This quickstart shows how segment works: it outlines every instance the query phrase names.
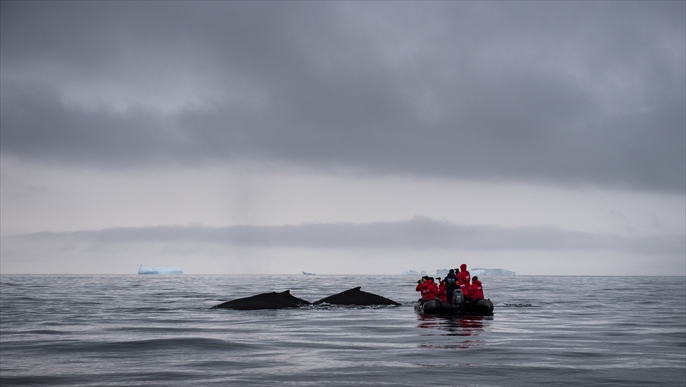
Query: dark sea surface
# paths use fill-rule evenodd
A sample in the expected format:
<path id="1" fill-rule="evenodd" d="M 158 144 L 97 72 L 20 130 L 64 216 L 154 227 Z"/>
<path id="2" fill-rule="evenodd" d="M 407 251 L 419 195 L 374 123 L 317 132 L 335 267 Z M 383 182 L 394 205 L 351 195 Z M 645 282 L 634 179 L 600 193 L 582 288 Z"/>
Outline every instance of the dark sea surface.
<path id="1" fill-rule="evenodd" d="M 140 275 L 38 276 L 0 275 L 0 385 L 99 386 L 428 386 L 686 386 L 686 281 L 684 277 L 552 277 L 538 276 L 482 277 L 485 293 L 495 304 L 495 316 L 484 318 L 453 318 L 417 316 L 412 307 L 419 295 L 414 290 L 417 278 L 410 276 L 251 276 L 187 275 L 172 276 Z M 209 308 L 227 300 L 266 292 L 290 289 L 294 296 L 314 301 L 356 286 L 402 303 L 401 307 L 314 307 L 290 310 L 254 311 L 213 310 Z"/>

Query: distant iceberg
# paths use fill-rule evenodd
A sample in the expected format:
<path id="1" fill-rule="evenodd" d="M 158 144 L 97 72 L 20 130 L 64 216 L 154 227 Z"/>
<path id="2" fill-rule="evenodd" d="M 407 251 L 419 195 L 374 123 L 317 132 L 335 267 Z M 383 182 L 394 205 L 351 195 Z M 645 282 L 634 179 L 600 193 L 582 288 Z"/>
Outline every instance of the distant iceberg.
<path id="1" fill-rule="evenodd" d="M 174 267 L 157 267 L 155 268 L 144 266 L 141 264 L 138 271 L 138 274 L 183 274 L 183 272 L 180 268 Z"/>
<path id="2" fill-rule="evenodd" d="M 474 268 L 469 270 L 471 275 L 474 276 L 512 276 L 516 275 L 516 271 L 511 271 L 499 268 Z"/>
<path id="3" fill-rule="evenodd" d="M 500 268 L 473 268 L 468 270 L 472 276 L 476 275 L 477 276 L 485 276 L 483 275 L 492 276 L 505 276 L 516 275 L 516 272 L 502 269 Z M 449 269 L 436 269 L 436 275 L 444 277 L 449 273 Z"/>
<path id="4" fill-rule="evenodd" d="M 424 271 L 418 272 L 414 270 L 410 270 L 403 272 L 402 275 L 420 275 L 424 276 L 427 275 L 426 271 Z"/>
<path id="5" fill-rule="evenodd" d="M 303 275 L 317 275 L 317 273 L 312 272 L 302 271 Z"/>

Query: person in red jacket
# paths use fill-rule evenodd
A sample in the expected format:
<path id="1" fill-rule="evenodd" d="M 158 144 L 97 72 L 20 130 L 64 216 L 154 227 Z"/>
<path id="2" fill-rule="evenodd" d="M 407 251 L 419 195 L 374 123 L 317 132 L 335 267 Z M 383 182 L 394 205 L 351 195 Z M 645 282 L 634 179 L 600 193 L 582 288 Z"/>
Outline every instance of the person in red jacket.
<path id="1" fill-rule="evenodd" d="M 423 276 L 418 282 L 417 280 L 417 285 L 415 289 L 418 293 L 419 291 L 422 297 L 420 300 L 423 300 L 424 298 L 423 294 L 421 294 L 422 290 L 424 287 L 427 281 L 428 277 L 427 276 Z"/>
<path id="2" fill-rule="evenodd" d="M 463 263 L 463 264 L 460 265 L 460 271 L 458 275 L 457 273 L 457 278 L 460 283 L 466 284 L 469 288 L 470 284 L 470 274 L 468 270 L 467 272 L 467 265 Z"/>
<path id="3" fill-rule="evenodd" d="M 459 286 L 462 292 L 464 300 L 471 300 L 471 288 L 469 284 L 466 284 L 462 282 L 459 282 Z"/>
<path id="4" fill-rule="evenodd" d="M 447 301 L 446 283 L 445 281 L 441 281 L 439 276 L 438 280 L 440 284 L 437 289 L 437 297 L 442 301 Z"/>
<path id="5" fill-rule="evenodd" d="M 418 292 L 421 292 L 421 289 L 427 278 L 428 277 L 422 277 L 418 282 L 417 280 L 417 285 L 415 290 Z"/>
<path id="6" fill-rule="evenodd" d="M 420 290 L 422 296 L 422 300 L 426 301 L 435 299 L 437 296 L 438 289 L 432 277 L 427 277 L 425 281 L 418 287 Z"/>
<path id="7" fill-rule="evenodd" d="M 483 299 L 484 295 L 482 286 L 482 282 L 478 280 L 480 279 L 476 276 L 472 278 L 472 283 L 470 287 L 470 297 L 473 299 Z"/>

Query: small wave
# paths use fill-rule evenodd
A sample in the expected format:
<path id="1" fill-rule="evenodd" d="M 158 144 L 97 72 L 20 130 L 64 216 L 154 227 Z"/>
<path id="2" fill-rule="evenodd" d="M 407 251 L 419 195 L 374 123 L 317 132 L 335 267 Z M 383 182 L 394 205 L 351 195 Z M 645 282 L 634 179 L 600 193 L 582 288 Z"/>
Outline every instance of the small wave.
<path id="1" fill-rule="evenodd" d="M 250 346 L 242 343 L 223 340 L 198 337 L 187 337 L 183 338 L 152 339 L 107 343 L 100 345 L 96 344 L 98 351 L 112 351 L 116 352 L 121 351 L 127 352 L 132 351 L 164 350 L 172 348 L 194 348 L 204 350 L 218 350 L 223 351 L 249 348 Z"/>
<path id="2" fill-rule="evenodd" d="M 67 376 L 47 375 L 38 375 L 16 376 L 0 376 L 0 385 L 13 385 L 17 386 L 26 385 L 53 385 L 73 383 L 75 378 Z"/>
<path id="3" fill-rule="evenodd" d="M 536 307 L 535 305 L 527 303 L 504 303 L 502 304 L 496 304 L 495 307 L 520 307 L 524 308 L 529 307 Z"/>
<path id="4" fill-rule="evenodd" d="M 137 353 L 139 354 L 150 351 L 160 351 L 183 348 L 184 350 L 217 351 L 227 352 L 228 351 L 244 351 L 255 346 L 236 341 L 213 339 L 201 337 L 185 337 L 183 338 L 150 339 L 126 341 L 106 342 L 80 341 L 70 341 L 35 343 L 31 344 L 31 348 L 42 353 L 55 353 L 59 354 L 74 353 Z"/>
<path id="5" fill-rule="evenodd" d="M 17 332 L 20 333 L 25 334 L 46 335 L 58 335 L 65 334 L 68 332 L 55 330 L 45 329 L 36 329 L 34 330 L 30 330 L 21 332 Z"/>
<path id="6" fill-rule="evenodd" d="M 333 309 L 383 309 L 394 308 L 398 306 L 394 305 L 341 305 L 333 304 L 324 303 L 314 305 L 316 304 L 305 305 L 300 308 L 315 309 L 320 309 L 324 310 Z"/>

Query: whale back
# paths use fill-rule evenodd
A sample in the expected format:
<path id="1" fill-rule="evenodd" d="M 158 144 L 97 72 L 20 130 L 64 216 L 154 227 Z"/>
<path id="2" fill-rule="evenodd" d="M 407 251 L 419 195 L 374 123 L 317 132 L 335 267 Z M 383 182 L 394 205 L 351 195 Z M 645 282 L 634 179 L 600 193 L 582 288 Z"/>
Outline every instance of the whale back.
<path id="1" fill-rule="evenodd" d="M 309 304 L 309 302 L 298 298 L 291 295 L 289 290 L 279 293 L 274 292 L 259 294 L 254 296 L 232 300 L 215 306 L 211 309 L 224 309 L 247 310 L 277 309 L 296 308 L 300 306 Z"/>
<path id="2" fill-rule="evenodd" d="M 314 304 L 319 304 L 326 303 L 334 305 L 357 305 L 361 306 L 382 305 L 394 305 L 399 306 L 400 304 L 392 300 L 372 293 L 361 291 L 361 287 L 359 286 L 331 296 L 330 296 L 314 302 Z"/>

